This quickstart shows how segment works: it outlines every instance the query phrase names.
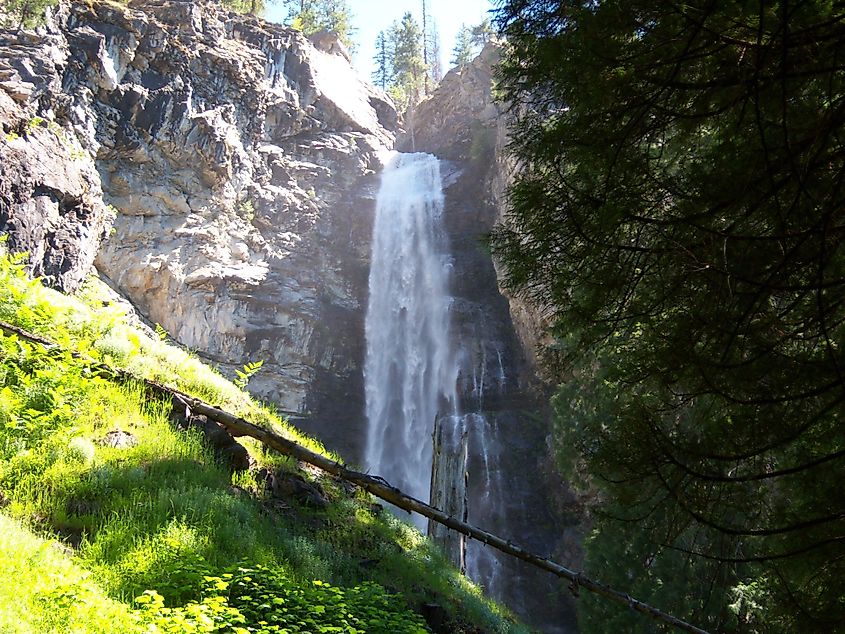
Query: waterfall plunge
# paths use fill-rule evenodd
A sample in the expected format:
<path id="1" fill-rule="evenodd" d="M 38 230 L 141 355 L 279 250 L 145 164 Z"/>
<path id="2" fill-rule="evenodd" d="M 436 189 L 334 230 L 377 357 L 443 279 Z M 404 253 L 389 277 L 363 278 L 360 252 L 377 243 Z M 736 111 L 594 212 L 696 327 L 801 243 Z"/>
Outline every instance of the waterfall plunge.
<path id="1" fill-rule="evenodd" d="M 367 350 L 364 370 L 367 414 L 369 424 L 365 460 L 369 469 L 418 499 L 428 500 L 432 465 L 432 434 L 437 415 L 456 417 L 457 403 L 456 385 L 459 367 L 450 338 L 448 277 L 451 265 L 442 228 L 443 198 L 439 164 L 435 157 L 425 154 L 394 154 L 383 173 L 377 202 L 369 283 L 370 296 L 365 325 Z"/>
<path id="2" fill-rule="evenodd" d="M 483 273 L 456 241 L 449 245 L 443 215 L 444 196 L 437 158 L 423 154 L 395 154 L 383 173 L 378 197 L 373 239 L 366 330 L 365 390 L 368 431 L 365 458 L 367 468 L 420 500 L 429 500 L 448 514 L 502 535 L 536 535 L 552 517 L 540 507 L 529 511 L 521 500 L 522 492 L 536 493 L 536 470 L 526 461 L 537 457 L 519 446 L 519 435 L 511 434 L 524 412 L 510 411 L 509 399 L 521 394 L 515 375 L 510 374 L 507 324 L 491 324 L 488 318 L 496 313 L 485 302 L 483 284 L 495 285 L 495 274 L 485 281 Z M 537 579 L 480 542 L 462 540 L 462 536 L 433 523 L 428 532 L 455 564 L 464 565 L 469 576 L 484 586 L 490 595 L 509 603 L 530 620 L 546 614 L 546 594 L 534 591 L 543 578 Z M 544 624 L 544 630 L 559 631 L 556 618 Z M 474 285 L 479 274 L 480 295 L 465 288 Z M 426 529 L 423 519 L 414 515 L 416 526 Z M 435 427 L 438 453 L 435 458 L 433 438 Z"/>

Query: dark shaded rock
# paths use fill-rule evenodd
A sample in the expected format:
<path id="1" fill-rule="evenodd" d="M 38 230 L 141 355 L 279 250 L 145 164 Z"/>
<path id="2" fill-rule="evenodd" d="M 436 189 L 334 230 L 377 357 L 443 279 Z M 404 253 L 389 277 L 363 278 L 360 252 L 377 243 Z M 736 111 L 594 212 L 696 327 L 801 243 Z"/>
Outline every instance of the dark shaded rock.
<path id="1" fill-rule="evenodd" d="M 271 489 L 272 471 L 265 467 L 261 467 L 255 471 L 254 478 L 259 487 L 268 493 Z"/>
<path id="2" fill-rule="evenodd" d="M 64 105 L 63 72 L 67 65 L 68 51 L 65 39 L 48 29 L 44 34 L 0 30 L 0 211 L 0 232 L 8 235 L 7 248 L 14 252 L 27 252 L 30 273 L 41 278 L 46 285 L 65 291 L 75 291 L 89 271 L 101 242 L 109 232 L 114 216 L 103 201 L 100 178 L 89 150 L 78 138 L 70 126 L 56 121 L 55 113 Z"/>
<path id="3" fill-rule="evenodd" d="M 251 498 L 251 493 L 242 487 L 235 485 L 231 485 L 228 490 L 234 497 L 243 499 L 247 499 Z"/>
<path id="4" fill-rule="evenodd" d="M 434 603 L 427 603 L 422 605 L 420 611 L 429 628 L 436 634 L 446 634 L 447 630 L 444 630 L 447 620 L 447 615 L 446 611 L 441 605 Z"/>
<path id="5" fill-rule="evenodd" d="M 13 252 L 27 252 L 30 274 L 41 278 L 46 285 L 68 292 L 76 290 L 89 272 L 100 244 L 110 229 L 114 216 L 102 201 L 99 176 L 90 157 L 61 129 L 37 118 L 21 121 L 22 112 L 8 112 L 0 117 L 8 121 L 19 120 L 0 140 L 0 232 L 8 235 L 7 248 Z"/>
<path id="6" fill-rule="evenodd" d="M 70 498 L 66 504 L 66 511 L 68 516 L 74 516 L 95 515 L 100 512 L 100 505 L 96 501 L 82 498 Z"/>
<path id="7" fill-rule="evenodd" d="M 218 450 L 218 456 L 221 461 L 228 466 L 231 471 L 236 472 L 243 472 L 248 470 L 251 464 L 251 458 L 248 452 L 243 446 L 236 442 L 233 442 Z"/>
<path id="8" fill-rule="evenodd" d="M 374 517 L 378 517 L 382 515 L 384 511 L 384 507 L 382 504 L 371 502 L 366 504 L 367 509 Z"/>
<path id="9" fill-rule="evenodd" d="M 216 458 L 232 472 L 240 472 L 247 471 L 251 465 L 251 458 L 247 450 L 231 436 L 223 426 L 203 415 L 194 414 L 178 399 L 174 397 L 174 402 L 170 417 L 175 427 L 184 430 L 195 430 L 201 433 L 208 446 L 212 448 Z"/>
<path id="10" fill-rule="evenodd" d="M 283 499 L 292 499 L 306 506 L 321 509 L 329 507 L 329 502 L 322 487 L 317 483 L 308 482 L 302 475 L 283 471 L 279 471 L 272 474 L 269 482 L 271 494 L 275 497 Z"/>

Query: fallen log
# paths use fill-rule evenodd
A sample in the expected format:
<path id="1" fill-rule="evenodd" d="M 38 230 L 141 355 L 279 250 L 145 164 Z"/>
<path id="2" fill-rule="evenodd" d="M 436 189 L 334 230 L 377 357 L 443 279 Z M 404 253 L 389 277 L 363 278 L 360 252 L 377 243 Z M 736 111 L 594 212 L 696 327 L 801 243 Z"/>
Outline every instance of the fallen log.
<path id="1" fill-rule="evenodd" d="M 549 559 L 530 552 L 516 544 L 451 516 L 436 508 L 405 494 L 382 478 L 353 470 L 338 462 L 304 447 L 293 441 L 173 388 L 107 365 L 93 359 L 86 359 L 77 353 L 73 353 L 74 357 L 83 359 L 94 367 L 121 379 L 139 381 L 152 390 L 178 400 L 195 412 L 221 424 L 235 437 L 248 436 L 281 453 L 317 467 L 324 471 L 358 486 L 375 496 L 405 510 L 416 513 L 496 549 L 569 581 L 571 589 L 575 595 L 581 588 L 627 606 L 633 610 L 684 631 L 699 634 L 708 634 L 706 631 L 653 607 L 626 594 L 589 578 Z M 52 349 L 60 349 L 57 345 L 39 336 L 1 321 L 0 330 Z"/>

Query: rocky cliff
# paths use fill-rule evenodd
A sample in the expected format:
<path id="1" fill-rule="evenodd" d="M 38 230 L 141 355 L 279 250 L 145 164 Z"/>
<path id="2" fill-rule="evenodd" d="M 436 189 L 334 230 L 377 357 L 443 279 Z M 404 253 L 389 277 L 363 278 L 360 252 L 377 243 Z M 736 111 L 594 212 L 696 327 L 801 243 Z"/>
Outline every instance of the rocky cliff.
<path id="1" fill-rule="evenodd" d="M 122 5 L 110 1 L 63 4 L 39 31 L 0 34 L 0 119 L 5 137 L 0 144 L 0 223 L 12 250 L 28 251 L 33 272 L 60 289 L 73 290 L 82 282 L 96 254 L 96 268 L 149 322 L 160 324 L 174 339 L 230 372 L 248 362 L 265 361 L 250 390 L 291 412 L 304 415 L 301 425 L 330 439 L 354 459 L 361 441 L 363 325 L 373 195 L 383 152 L 392 146 L 397 117 L 390 99 L 358 78 L 337 38 L 324 33 L 310 41 L 294 30 L 222 10 L 212 2 L 141 0 Z"/>
<path id="2" fill-rule="evenodd" d="M 478 233 L 489 232 L 495 223 L 506 222 L 507 192 L 515 166 L 506 149 L 508 142 L 508 119 L 506 108 L 494 99 L 493 91 L 495 66 L 499 58 L 499 44 L 490 41 L 470 64 L 451 70 L 443 79 L 434 94 L 418 106 L 410 123 L 414 129 L 400 135 L 397 143 L 403 148 L 429 152 L 459 165 L 462 176 L 458 189 L 472 191 L 480 207 L 492 211 L 474 219 Z M 504 289 L 500 289 L 507 296 L 513 327 L 520 341 L 528 366 L 523 378 L 529 381 L 546 378 L 546 367 L 551 363 L 546 332 L 547 320 L 544 309 L 531 303 L 526 298 L 510 294 Z"/>
<path id="3" fill-rule="evenodd" d="M 94 261 L 101 276 L 149 322 L 161 324 L 172 338 L 230 373 L 248 362 L 265 362 L 250 384 L 250 390 L 294 415 L 294 421 L 351 460 L 359 460 L 364 439 L 363 337 L 374 199 L 384 152 L 393 145 L 398 119 L 389 98 L 357 78 L 341 45 L 330 33 L 307 40 L 294 30 L 224 11 L 211 1 L 134 0 L 125 5 L 102 0 L 62 4 L 38 32 L 0 32 L 0 222 L 11 249 L 28 252 L 32 272 L 65 291 L 79 287 Z M 568 563 L 578 564 L 578 505 L 557 478 L 545 450 L 548 425 L 534 351 L 543 331 L 535 309 L 499 293 L 496 272 L 481 239 L 500 219 L 511 166 L 503 153 L 507 130 L 491 93 L 491 70 L 498 53 L 492 44 L 472 64 L 448 73 L 437 92 L 413 113 L 413 134 L 400 139 L 400 147 L 439 155 L 446 180 L 446 220 L 454 262 L 453 315 L 461 350 L 461 407 L 470 414 L 469 499 L 483 502 L 470 507 L 470 520 Z M 470 544 L 469 571 L 544 632 L 570 632 L 573 626 L 572 609 L 549 577 Z"/>

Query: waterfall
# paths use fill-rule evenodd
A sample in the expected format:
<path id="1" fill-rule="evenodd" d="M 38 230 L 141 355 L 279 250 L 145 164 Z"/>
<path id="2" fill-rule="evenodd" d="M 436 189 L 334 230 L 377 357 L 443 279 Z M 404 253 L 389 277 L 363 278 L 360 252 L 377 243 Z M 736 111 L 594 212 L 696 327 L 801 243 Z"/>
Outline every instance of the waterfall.
<path id="1" fill-rule="evenodd" d="M 462 204 L 450 210 L 448 231 L 444 219 L 444 193 L 438 159 L 426 154 L 393 154 L 381 177 L 373 232 L 368 304 L 365 323 L 366 350 L 364 376 L 368 426 L 364 457 L 367 469 L 418 499 L 430 502 L 448 514 L 504 536 L 517 536 L 535 549 L 554 548 L 562 533 L 538 475 L 538 447 L 544 447 L 545 430 L 529 417 L 537 405 L 519 379 L 517 345 L 506 304 L 499 294 L 491 261 L 468 237 L 481 227 L 473 223 L 474 203 L 462 192 L 450 191 Z M 572 606 L 536 589 L 549 583 L 541 570 L 526 570 L 520 563 L 435 523 L 427 527 L 422 517 L 412 516 L 414 523 L 431 536 L 453 563 L 461 567 L 492 596 L 504 602 L 543 632 L 565 632 L 573 621 Z"/>
<path id="2" fill-rule="evenodd" d="M 450 297 L 447 284 L 451 265 L 442 224 L 444 198 L 438 160 L 430 154 L 394 154 L 383 172 L 377 201 L 369 282 L 369 301 L 365 324 L 366 352 L 364 372 L 368 433 L 365 455 L 366 468 L 419 499 L 428 501 L 432 464 L 432 434 L 437 416 L 457 418 L 456 384 L 459 370 L 450 335 Z"/>

